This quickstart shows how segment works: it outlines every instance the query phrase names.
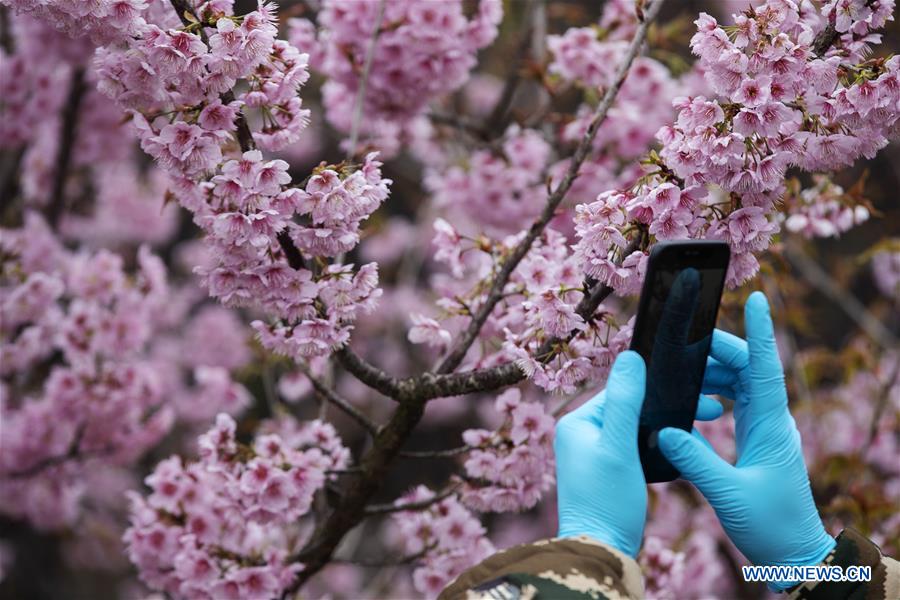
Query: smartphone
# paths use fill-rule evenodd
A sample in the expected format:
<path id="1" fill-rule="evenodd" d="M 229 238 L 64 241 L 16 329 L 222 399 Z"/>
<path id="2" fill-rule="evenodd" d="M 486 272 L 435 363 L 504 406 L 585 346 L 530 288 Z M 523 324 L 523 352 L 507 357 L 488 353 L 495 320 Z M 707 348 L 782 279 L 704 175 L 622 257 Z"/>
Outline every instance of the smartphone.
<path id="1" fill-rule="evenodd" d="M 658 431 L 666 427 L 678 427 L 688 432 L 692 429 L 731 252 L 725 242 L 701 240 L 658 242 L 651 251 L 645 280 L 643 284 L 631 347 L 643 357 L 647 368 L 646 390 L 640 418 L 638 445 L 645 478 L 648 483 L 672 481 L 681 475 L 665 458 L 658 449 L 657 440 Z"/>

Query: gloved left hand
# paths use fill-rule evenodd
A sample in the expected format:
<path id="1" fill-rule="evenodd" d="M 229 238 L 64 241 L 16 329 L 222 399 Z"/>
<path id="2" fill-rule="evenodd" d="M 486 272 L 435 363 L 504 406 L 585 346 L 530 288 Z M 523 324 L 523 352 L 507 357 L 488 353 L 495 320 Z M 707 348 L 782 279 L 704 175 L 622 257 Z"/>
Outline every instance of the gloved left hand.
<path id="1" fill-rule="evenodd" d="M 624 351 L 617 357 L 608 379 L 606 389 L 558 422 L 554 441 L 558 487 L 559 537 L 586 535 L 615 548 L 635 558 L 641 545 L 647 509 L 647 489 L 638 453 L 637 437 L 639 418 L 644 397 L 646 372 L 644 361 L 635 351 Z M 722 414 L 722 405 L 710 398 L 701 395 L 696 418 L 700 420 L 713 420 Z"/>

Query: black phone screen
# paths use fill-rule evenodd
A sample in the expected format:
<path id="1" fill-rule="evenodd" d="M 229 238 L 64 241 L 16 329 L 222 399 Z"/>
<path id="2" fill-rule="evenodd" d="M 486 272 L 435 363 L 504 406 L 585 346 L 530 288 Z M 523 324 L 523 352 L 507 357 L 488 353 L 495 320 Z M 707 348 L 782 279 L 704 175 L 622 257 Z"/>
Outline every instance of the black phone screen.
<path id="1" fill-rule="evenodd" d="M 693 423 L 727 269 L 729 252 L 725 243 L 689 241 L 667 244 L 652 253 L 642 292 L 638 317 L 635 327 L 631 348 L 641 354 L 647 366 L 647 384 L 640 422 L 639 448 L 647 482 L 669 481 L 678 477 L 678 473 L 655 447 L 655 433 L 665 427 L 677 427 L 690 431 Z"/>

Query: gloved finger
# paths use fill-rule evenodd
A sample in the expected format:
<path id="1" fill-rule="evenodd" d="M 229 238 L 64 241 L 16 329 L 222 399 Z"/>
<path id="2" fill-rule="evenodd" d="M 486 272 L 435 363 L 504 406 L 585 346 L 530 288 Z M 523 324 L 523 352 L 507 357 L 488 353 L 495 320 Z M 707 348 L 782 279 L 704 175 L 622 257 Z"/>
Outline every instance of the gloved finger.
<path id="1" fill-rule="evenodd" d="M 750 295 L 745 306 L 745 325 L 749 358 L 749 373 L 753 388 L 753 397 L 751 409 L 755 414 L 764 414 L 787 407 L 787 397 L 784 381 L 784 371 L 778 353 L 768 301 L 763 293 L 757 291 Z"/>
<path id="2" fill-rule="evenodd" d="M 643 359 L 638 353 L 629 350 L 619 354 L 612 367 L 605 389 L 607 401 L 604 407 L 603 442 L 606 447 L 618 451 L 624 451 L 630 455 L 637 452 L 637 434 L 639 418 L 645 393 L 646 371 Z"/>
<path id="3" fill-rule="evenodd" d="M 710 397 L 704 394 L 700 394 L 695 420 L 706 421 L 710 421 L 714 420 L 723 414 L 724 409 L 721 403 Z"/>
<path id="4" fill-rule="evenodd" d="M 588 421 L 599 427 L 603 426 L 604 407 L 606 400 L 606 390 L 604 389 L 579 407 L 564 416 L 563 419 Z"/>
<path id="5" fill-rule="evenodd" d="M 658 326 L 653 349 L 660 348 L 667 351 L 673 348 L 682 348 L 687 344 L 688 336 L 696 307 L 700 288 L 700 277 L 698 271 L 693 268 L 685 268 L 677 277 L 666 300 Z"/>
<path id="6" fill-rule="evenodd" d="M 739 337 L 724 331 L 716 329 L 713 334 L 709 355 L 719 363 L 732 370 L 739 377 L 749 366 L 749 354 L 747 342 Z"/>
<path id="7" fill-rule="evenodd" d="M 705 497 L 714 496 L 728 479 L 733 467 L 719 457 L 702 436 L 697 437 L 680 429 L 668 427 L 663 429 L 659 432 L 658 439 L 659 448 L 668 461 L 680 472 L 682 477 L 694 484 Z"/>
<path id="8" fill-rule="evenodd" d="M 739 384 L 739 377 L 737 371 L 712 357 L 708 357 L 702 387 L 702 392 L 706 394 L 715 394 L 724 395 L 734 399 L 736 388 Z"/>
<path id="9" fill-rule="evenodd" d="M 695 428 L 692 428 L 691 435 L 695 438 L 706 447 L 715 452 L 714 448 L 701 432 Z"/>

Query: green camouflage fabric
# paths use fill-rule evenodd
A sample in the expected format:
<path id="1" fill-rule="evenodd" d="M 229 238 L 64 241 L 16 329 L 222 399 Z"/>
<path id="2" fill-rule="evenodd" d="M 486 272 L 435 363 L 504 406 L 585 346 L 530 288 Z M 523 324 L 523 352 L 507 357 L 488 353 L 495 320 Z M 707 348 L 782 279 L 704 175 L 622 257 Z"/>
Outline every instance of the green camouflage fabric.
<path id="1" fill-rule="evenodd" d="M 582 535 L 576 538 L 560 538 L 514 547 L 496 554 L 463 573 L 441 593 L 438 600 L 572 600 L 579 599 L 612 600 L 643 597 L 642 579 L 638 565 L 630 556 Z M 785 600 L 900 600 L 900 562 L 882 555 L 878 546 L 853 529 L 847 529 L 837 539 L 837 546 L 822 563 L 846 567 L 853 565 L 872 567 L 872 580 L 868 582 L 810 582 L 799 585 L 789 590 Z"/>
<path id="2" fill-rule="evenodd" d="M 464 572 L 441 593 L 439 600 L 477 599 L 508 600 L 556 599 L 563 600 L 574 599 L 614 600 L 643 597 L 643 590 L 640 569 L 633 559 L 619 551 L 585 536 L 570 538 L 560 538 L 514 547 L 493 555 L 480 564 Z"/>
<path id="3" fill-rule="evenodd" d="M 845 567 L 852 566 L 870 566 L 872 570 L 872 577 L 870 582 L 806 582 L 788 590 L 788 599 L 796 600 L 900 600 L 900 562 L 889 557 L 883 556 L 878 546 L 854 529 L 848 527 L 837 537 L 837 545 L 821 564 Z"/>

